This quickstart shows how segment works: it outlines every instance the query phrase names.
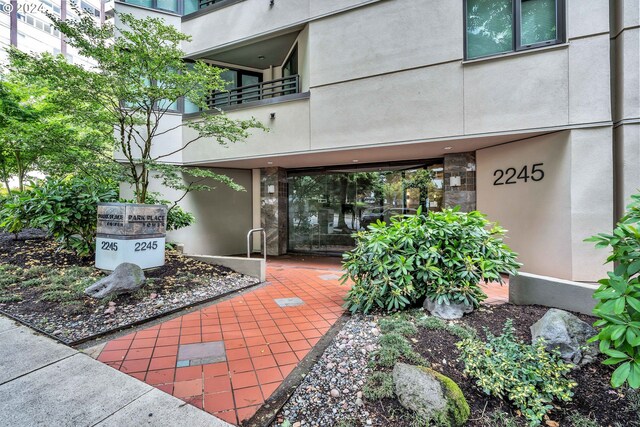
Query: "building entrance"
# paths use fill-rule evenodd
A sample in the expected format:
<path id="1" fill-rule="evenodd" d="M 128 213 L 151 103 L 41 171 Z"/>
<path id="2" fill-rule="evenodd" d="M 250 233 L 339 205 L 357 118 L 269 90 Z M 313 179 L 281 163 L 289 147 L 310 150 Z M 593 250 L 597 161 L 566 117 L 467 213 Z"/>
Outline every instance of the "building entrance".
<path id="1" fill-rule="evenodd" d="M 441 160 L 405 164 L 368 165 L 355 168 L 327 168 L 320 170 L 289 171 L 288 176 L 288 247 L 290 252 L 305 252 L 335 254 L 351 249 L 354 245 L 352 234 L 379 220 L 388 221 L 393 215 L 414 214 L 421 205 L 424 210 L 441 210 L 443 195 L 443 165 Z"/>

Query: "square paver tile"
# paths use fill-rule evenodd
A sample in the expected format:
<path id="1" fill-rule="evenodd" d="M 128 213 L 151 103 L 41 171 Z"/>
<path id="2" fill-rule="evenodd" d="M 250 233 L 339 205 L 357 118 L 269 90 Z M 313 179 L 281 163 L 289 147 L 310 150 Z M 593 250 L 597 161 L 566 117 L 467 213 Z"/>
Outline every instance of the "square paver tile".
<path id="1" fill-rule="evenodd" d="M 175 364 L 179 367 L 203 365 L 227 361 L 227 358 L 223 341 L 210 342 L 189 344 L 183 344 L 179 346 L 178 351 L 177 363 Z"/>
<path id="2" fill-rule="evenodd" d="M 292 297 L 294 298 L 278 298 L 274 299 L 277 305 L 284 308 L 285 307 L 294 307 L 304 305 L 304 301 L 301 299 L 297 297 Z"/>

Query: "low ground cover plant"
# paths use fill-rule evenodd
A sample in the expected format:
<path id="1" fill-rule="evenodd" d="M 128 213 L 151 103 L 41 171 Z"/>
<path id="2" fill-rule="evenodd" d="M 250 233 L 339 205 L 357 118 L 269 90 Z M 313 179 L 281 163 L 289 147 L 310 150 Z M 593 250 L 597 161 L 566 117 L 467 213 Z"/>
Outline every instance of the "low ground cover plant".
<path id="1" fill-rule="evenodd" d="M 640 388 L 640 231 L 638 227 L 640 220 L 640 194 L 632 196 L 632 202 L 627 208 L 627 213 L 619 222 L 611 234 L 601 233 L 586 240 L 595 243 L 598 248 L 611 247 L 612 251 L 606 261 L 616 264 L 614 271 L 608 273 L 608 277 L 599 281 L 600 286 L 593 296 L 599 300 L 593 311 L 596 316 L 600 318 L 594 325 L 599 329 L 599 334 L 591 340 L 600 342 L 600 351 L 610 357 L 602 363 L 617 366 L 611 377 L 612 387 L 620 387 L 626 383 L 634 389 Z"/>
<path id="2" fill-rule="evenodd" d="M 490 223 L 481 212 L 462 213 L 457 208 L 423 214 L 419 208 L 417 215 L 392 218 L 389 224 L 379 221 L 367 230 L 355 233 L 356 247 L 343 255 L 344 283 L 350 278 L 354 283 L 346 298 L 346 307 L 352 312 L 362 311 L 366 313 L 374 309 L 381 309 L 389 311 L 404 309 L 421 301 L 425 296 L 431 300 L 440 303 L 463 303 L 476 307 L 487 297 L 478 284 L 493 281 L 502 282 L 501 273 L 516 274 L 519 265 L 516 261 L 517 255 L 506 246 L 502 239 L 506 231 L 495 224 Z"/>
<path id="3" fill-rule="evenodd" d="M 101 274 L 91 267 L 72 266 L 65 269 L 58 269 L 47 266 L 36 266 L 29 268 L 24 268 L 14 265 L 0 264 L 0 303 L 22 301 L 24 292 L 39 292 L 41 301 L 61 303 L 71 303 L 84 299 L 84 290 L 98 279 Z"/>
<path id="4" fill-rule="evenodd" d="M 496 336 L 487 331 L 487 342 L 472 338 L 464 339 L 456 344 L 460 352 L 460 360 L 465 364 L 464 373 L 476 379 L 476 384 L 487 394 L 509 400 L 519 409 L 532 426 L 539 425 L 547 412 L 553 408 L 551 401 L 570 401 L 573 395 L 572 389 L 577 385 L 567 377 L 573 366 L 563 361 L 557 353 L 550 353 L 545 350 L 544 342 L 540 341 L 534 345 L 527 344 L 516 338 L 512 321 L 508 320 L 505 324 L 502 335 Z"/>

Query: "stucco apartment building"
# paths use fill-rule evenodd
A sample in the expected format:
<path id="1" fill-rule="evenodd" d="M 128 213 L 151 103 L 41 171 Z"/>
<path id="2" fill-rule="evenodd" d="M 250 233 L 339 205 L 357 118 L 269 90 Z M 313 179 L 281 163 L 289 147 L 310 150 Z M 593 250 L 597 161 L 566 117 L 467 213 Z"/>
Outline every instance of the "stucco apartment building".
<path id="1" fill-rule="evenodd" d="M 640 189 L 640 13 L 638 0 L 207 0 L 193 1 L 129 0 L 116 2 L 116 10 L 143 16 L 160 16 L 194 38 L 183 46 L 189 59 L 200 59 L 225 68 L 230 92 L 212 95 L 210 105 L 235 118 L 256 117 L 271 129 L 269 133 L 255 132 L 246 142 L 223 148 L 213 141 L 200 141 L 170 160 L 181 164 L 220 169 L 246 187 L 246 193 L 225 189 L 189 195 L 182 205 L 197 216 L 197 224 L 170 236 L 192 254 L 240 254 L 246 250 L 246 231 L 256 227 L 267 228 L 269 255 L 291 252 L 338 253 L 353 244 L 349 234 L 376 220 L 424 206 L 430 209 L 459 205 L 465 210 L 478 209 L 509 230 L 507 243 L 521 255 L 522 271 L 572 281 L 595 281 L 606 275 L 605 252 L 596 250 L 582 239 L 610 229 L 633 193 Z M 418 194 L 404 183 L 425 167 L 435 179 L 427 194 Z M 189 129 L 165 135 L 161 146 L 176 146 L 190 139 Z M 185 103 L 165 124 L 194 119 L 193 110 Z"/>

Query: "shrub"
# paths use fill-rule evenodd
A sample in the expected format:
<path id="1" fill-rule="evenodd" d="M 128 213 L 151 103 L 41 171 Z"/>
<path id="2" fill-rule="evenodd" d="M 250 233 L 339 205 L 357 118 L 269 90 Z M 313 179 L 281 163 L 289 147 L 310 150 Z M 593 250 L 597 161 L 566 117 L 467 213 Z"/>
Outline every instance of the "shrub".
<path id="1" fill-rule="evenodd" d="M 342 279 L 343 283 L 350 279 L 355 283 L 346 296 L 346 306 L 351 312 L 362 311 L 366 313 L 377 307 L 388 311 L 402 309 L 426 297 L 439 303 L 464 303 L 477 307 L 486 296 L 478 284 L 482 282 L 497 281 L 502 283 L 501 273 L 515 274 L 519 265 L 516 261 L 516 255 L 502 241 L 505 230 L 487 221 L 484 215 L 479 212 L 461 213 L 457 208 L 423 215 L 420 210 L 415 216 L 393 217 L 388 225 L 379 221 L 367 230 L 356 233 L 356 247 L 343 255 L 345 273 Z"/>
<path id="2" fill-rule="evenodd" d="M 91 180 L 86 178 L 71 177 L 66 179 L 50 179 L 43 182 L 29 190 L 14 195 L 5 202 L 0 212 L 0 227 L 8 232 L 17 233 L 24 228 L 40 228 L 46 230 L 65 247 L 74 250 L 79 256 L 89 256 L 95 251 L 95 244 L 97 209 L 97 203 L 118 201 L 118 188 L 114 183 Z"/>
<path id="3" fill-rule="evenodd" d="M 564 362 L 557 353 L 550 353 L 545 350 L 544 342 L 540 340 L 533 346 L 516 339 L 512 321 L 508 320 L 505 324 L 502 335 L 496 337 L 487 331 L 487 343 L 474 339 L 465 339 L 456 344 L 461 353 L 460 360 L 465 364 L 464 373 L 476 379 L 476 384 L 487 394 L 510 400 L 522 413 L 531 425 L 539 425 L 544 416 L 553 407 L 550 403 L 554 400 L 570 401 L 573 394 L 572 389 L 576 384 L 566 377 L 573 366 Z"/>
<path id="4" fill-rule="evenodd" d="M 612 234 L 599 234 L 586 240 L 596 243 L 596 247 L 601 248 L 611 246 L 612 252 L 606 261 L 616 263 L 614 271 L 608 273 L 608 278 L 600 280 L 600 286 L 593 296 L 599 300 L 593 311 L 596 316 L 600 318 L 594 325 L 599 329 L 599 334 L 590 341 L 600 340 L 600 350 L 610 357 L 603 362 L 608 365 L 619 365 L 612 374 L 611 383 L 613 387 L 619 387 L 627 382 L 631 388 L 640 388 L 640 231 L 637 226 L 640 221 L 640 194 L 632 196 L 632 203 L 628 206 L 626 215 L 619 221 Z"/>

